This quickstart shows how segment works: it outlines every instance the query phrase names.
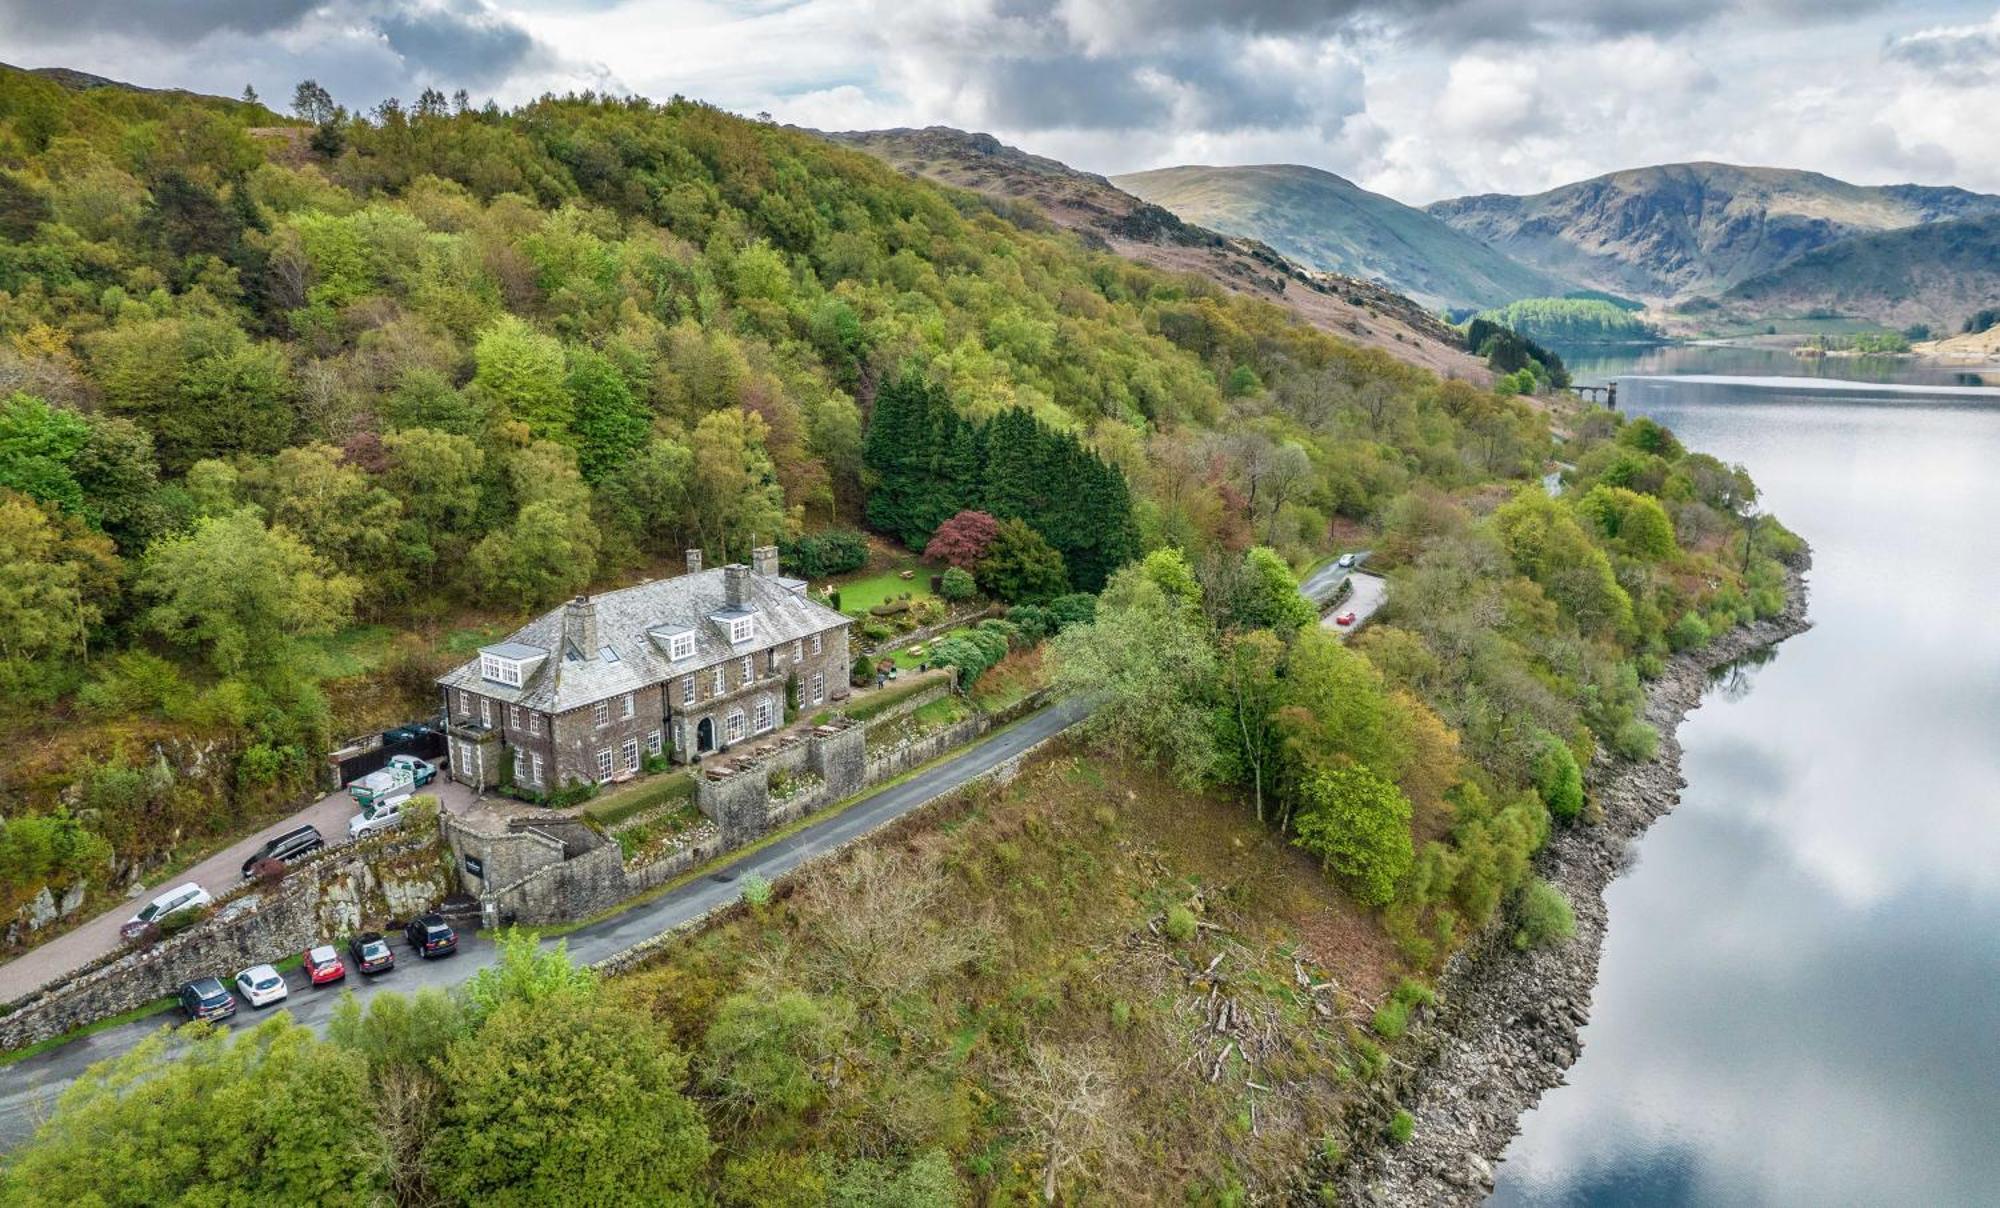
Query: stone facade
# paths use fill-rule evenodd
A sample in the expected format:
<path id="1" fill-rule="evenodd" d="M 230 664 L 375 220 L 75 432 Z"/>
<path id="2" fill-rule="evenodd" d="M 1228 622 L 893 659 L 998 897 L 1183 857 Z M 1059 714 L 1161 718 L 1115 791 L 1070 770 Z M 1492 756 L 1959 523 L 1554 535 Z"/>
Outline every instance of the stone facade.
<path id="1" fill-rule="evenodd" d="M 594 601 L 581 597 L 487 650 L 517 657 L 505 664 L 521 684 L 489 679 L 479 659 L 442 678 L 452 777 L 483 791 L 508 782 L 541 793 L 582 782 L 611 783 L 637 774 L 650 756 L 692 763 L 783 727 L 788 684 L 794 684 L 800 710 L 820 709 L 848 698 L 849 619 L 803 597 L 802 584 L 778 578 L 775 548 L 756 550 L 756 565 L 703 572 L 691 553 L 690 575 L 611 593 Z M 731 617 L 749 618 L 749 636 L 738 641 L 724 635 Z"/>

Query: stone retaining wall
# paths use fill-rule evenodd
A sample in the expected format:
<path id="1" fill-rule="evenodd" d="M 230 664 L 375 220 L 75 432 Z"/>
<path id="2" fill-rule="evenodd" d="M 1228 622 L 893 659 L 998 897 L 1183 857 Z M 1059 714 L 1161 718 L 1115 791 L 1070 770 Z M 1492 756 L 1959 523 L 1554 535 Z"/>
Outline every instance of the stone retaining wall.
<path id="1" fill-rule="evenodd" d="M 244 967 L 277 961 L 370 926 L 383 927 L 435 908 L 451 890 L 435 833 L 418 838 L 393 831 L 387 836 L 338 845 L 296 866 L 274 887 L 255 882 L 221 897 L 212 917 L 145 948 L 124 948 L 27 999 L 0 1020 L 0 1050 L 12 1050 L 151 1003 L 197 978 L 215 976 L 227 983 Z"/>

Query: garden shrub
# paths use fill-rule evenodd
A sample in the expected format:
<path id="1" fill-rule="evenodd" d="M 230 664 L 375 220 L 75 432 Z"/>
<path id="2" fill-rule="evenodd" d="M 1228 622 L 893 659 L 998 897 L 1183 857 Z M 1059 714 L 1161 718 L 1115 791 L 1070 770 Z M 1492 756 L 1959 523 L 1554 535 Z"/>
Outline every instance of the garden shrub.
<path id="1" fill-rule="evenodd" d="M 955 566 L 946 569 L 940 578 L 939 593 L 948 601 L 959 602 L 971 599 L 976 594 L 977 588 L 973 575 Z"/>
<path id="2" fill-rule="evenodd" d="M 867 562 L 868 549 L 865 537 L 860 533 L 848 530 L 829 530 L 820 533 L 803 536 L 793 542 L 781 544 L 780 555 L 783 566 L 800 577 L 816 579 L 861 569 Z"/>

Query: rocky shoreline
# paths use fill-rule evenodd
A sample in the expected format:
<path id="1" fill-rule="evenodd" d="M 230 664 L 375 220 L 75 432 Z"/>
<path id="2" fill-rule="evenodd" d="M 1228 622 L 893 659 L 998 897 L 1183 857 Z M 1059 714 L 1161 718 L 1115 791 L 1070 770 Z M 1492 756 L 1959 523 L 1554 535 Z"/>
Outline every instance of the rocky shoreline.
<path id="1" fill-rule="evenodd" d="M 1789 574 L 1786 610 L 1776 617 L 1730 631 L 1700 650 L 1677 655 L 1649 689 L 1645 716 L 1662 737 L 1655 760 L 1643 764 L 1599 759 L 1589 771 L 1591 795 L 1602 816 L 1595 824 L 1561 830 L 1537 858 L 1537 873 L 1562 889 L 1574 905 L 1575 939 L 1553 948 L 1521 952 L 1509 943 L 1510 927 L 1498 926 L 1448 965 L 1439 983 L 1439 1006 L 1399 1050 L 1400 1072 L 1383 1091 L 1372 1126 L 1362 1130 L 1335 1180 L 1339 1203 L 1378 1205 L 1474 1204 L 1484 1200 L 1494 1187 L 1494 1163 L 1519 1130 L 1519 1121 L 1547 1089 L 1559 1085 L 1581 1051 L 1580 1030 L 1588 1017 L 1606 925 L 1604 891 L 1624 866 L 1629 844 L 1677 804 L 1682 785 L 1677 726 L 1700 703 L 1713 671 L 1809 629 L 1804 565 Z M 1398 1107 L 1415 1117 L 1411 1141 L 1400 1147 L 1382 1140 L 1382 1125 Z"/>

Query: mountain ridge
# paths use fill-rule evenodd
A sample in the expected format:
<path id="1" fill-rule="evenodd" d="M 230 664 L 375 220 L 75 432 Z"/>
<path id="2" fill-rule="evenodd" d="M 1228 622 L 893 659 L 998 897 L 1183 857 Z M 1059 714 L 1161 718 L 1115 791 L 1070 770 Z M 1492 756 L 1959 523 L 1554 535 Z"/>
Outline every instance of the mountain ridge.
<path id="1" fill-rule="evenodd" d="M 1375 280 L 1435 307 L 1497 306 L 1518 298 L 1563 293 L 1568 283 L 1553 274 L 1519 262 L 1424 211 L 1368 189 L 1325 169 L 1291 163 L 1234 166 L 1184 165 L 1112 176 L 1113 185 L 1175 212 L 1185 220 L 1262 241 L 1298 261 L 1320 269 Z"/>
<path id="2" fill-rule="evenodd" d="M 2000 198 L 1951 186 L 1898 185 L 1862 186 L 1811 170 L 1694 161 L 1624 169 L 1533 194 L 1484 193 L 1442 200 L 1425 207 L 1428 213 L 1518 260 L 1595 287 L 1663 303 L 1716 294 L 1847 238 L 2000 211 Z"/>

